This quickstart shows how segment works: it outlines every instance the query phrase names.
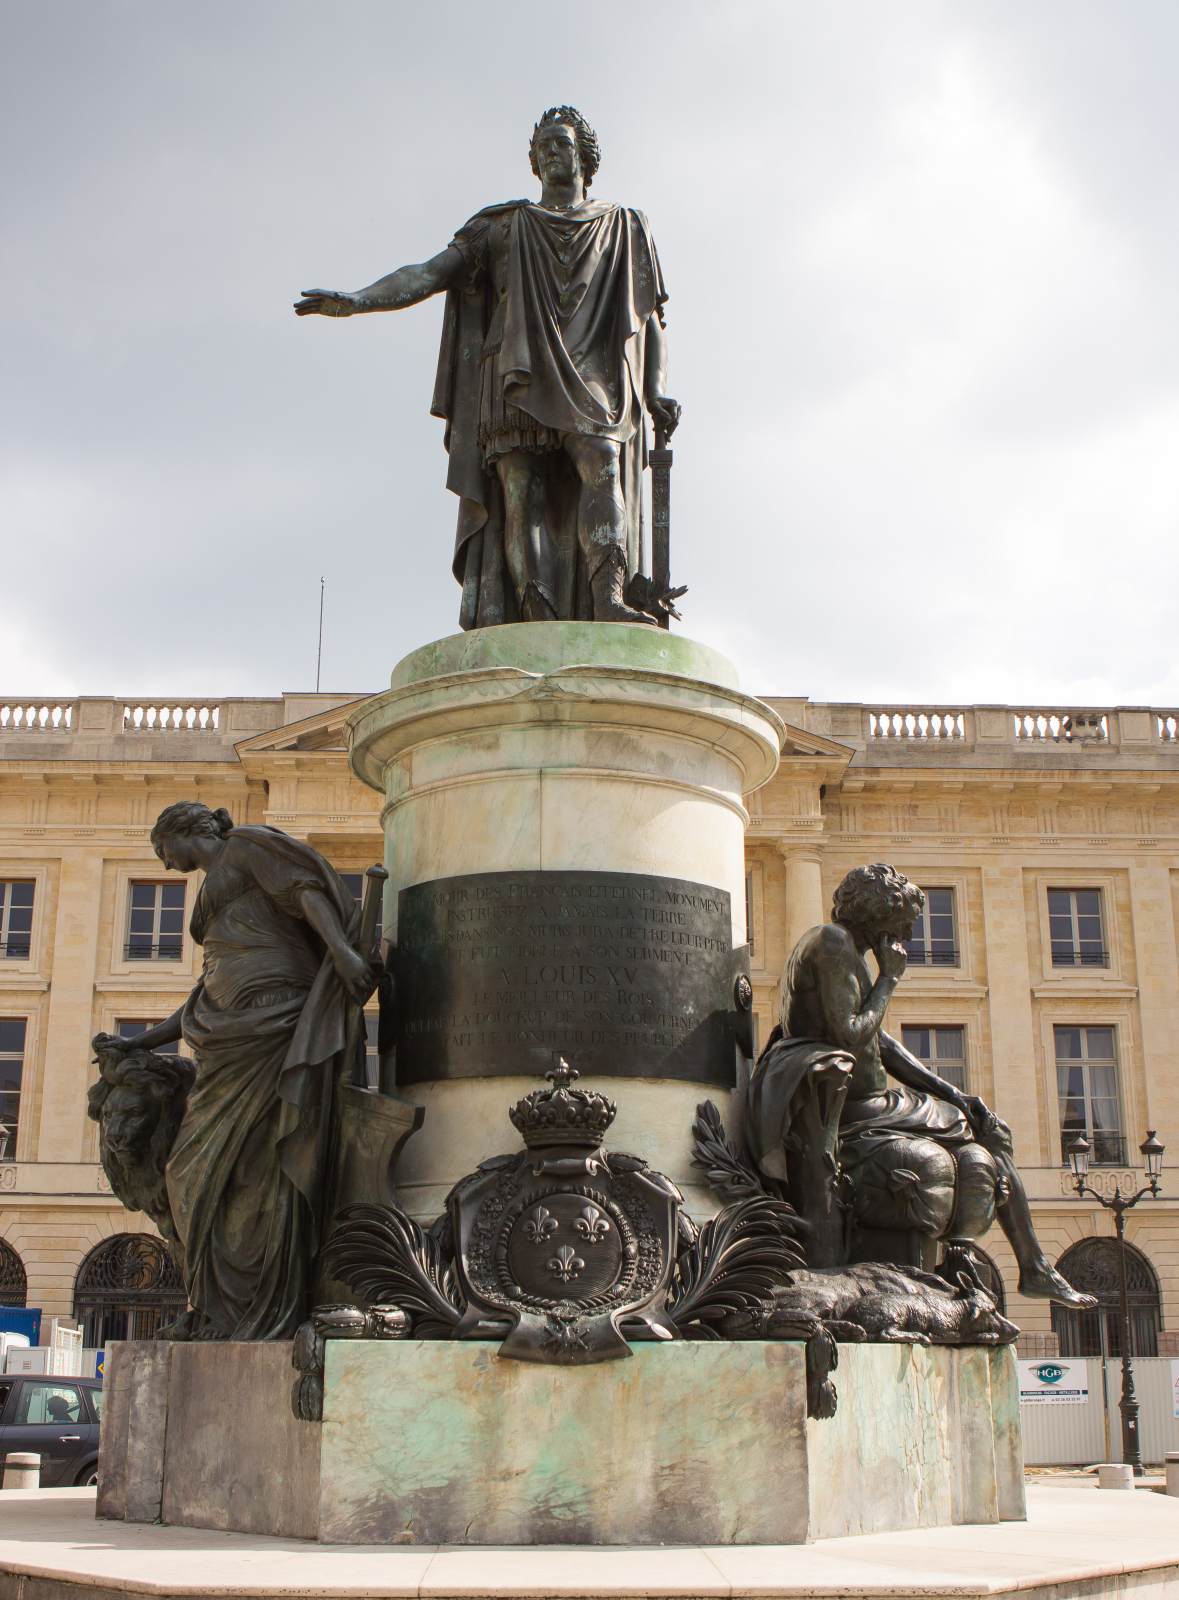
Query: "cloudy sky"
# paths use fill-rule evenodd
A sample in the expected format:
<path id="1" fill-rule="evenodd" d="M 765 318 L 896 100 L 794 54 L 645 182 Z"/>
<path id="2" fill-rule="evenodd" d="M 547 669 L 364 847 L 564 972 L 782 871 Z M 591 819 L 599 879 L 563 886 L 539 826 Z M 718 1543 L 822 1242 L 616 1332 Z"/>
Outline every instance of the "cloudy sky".
<path id="1" fill-rule="evenodd" d="M 535 193 L 525 151 L 533 120 L 553 101 L 577 103 L 598 129 L 604 156 L 594 192 L 648 211 L 670 289 L 671 390 L 686 408 L 675 450 L 673 569 L 689 585 L 683 630 L 735 657 L 751 690 L 821 699 L 1176 704 L 1179 489 L 1179 95 L 1179 7 L 1171 0 L 775 0 L 533 6 L 458 0 L 430 7 L 393 0 L 5 1 L 0 85 L 4 342 L 0 466 L 0 694 L 270 694 L 314 685 L 319 576 L 327 579 L 323 687 L 358 692 L 380 687 L 401 654 L 458 626 L 440 424 L 428 416 L 442 306 L 438 300 L 394 316 L 298 321 L 290 307 L 301 287 L 356 287 L 435 252 L 483 204 Z"/>

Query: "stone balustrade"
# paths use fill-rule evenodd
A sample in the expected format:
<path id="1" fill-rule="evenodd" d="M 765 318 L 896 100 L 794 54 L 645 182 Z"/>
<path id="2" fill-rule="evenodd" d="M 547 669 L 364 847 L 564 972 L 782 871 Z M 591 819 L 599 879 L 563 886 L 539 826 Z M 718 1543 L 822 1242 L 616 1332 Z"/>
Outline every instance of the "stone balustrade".
<path id="1" fill-rule="evenodd" d="M 1012 709 L 1013 738 L 1016 743 L 1086 743 L 1091 744 L 1108 742 L 1110 737 L 1108 713 L 1095 710 Z"/>
<path id="2" fill-rule="evenodd" d="M 328 708 L 344 697 L 285 696 L 249 698 L 190 696 L 80 696 L 73 698 L 0 696 L 0 759 L 29 762 L 124 761 L 234 761 L 234 746 L 240 741 L 306 717 L 310 711 Z"/>
<path id="3" fill-rule="evenodd" d="M 921 706 L 902 709 L 866 709 L 867 733 L 870 740 L 896 740 L 963 741 L 966 737 L 966 714 L 963 710 L 941 709 Z"/>
<path id="4" fill-rule="evenodd" d="M 30 733 L 46 732 L 65 733 L 71 732 L 75 721 L 75 704 L 70 700 L 34 698 L 26 700 L 0 699 L 0 734 L 11 732 Z"/>
<path id="5" fill-rule="evenodd" d="M 124 705 L 122 728 L 123 732 L 217 732 L 220 725 L 221 708 L 218 702 L 187 701 L 161 703 L 138 701 Z"/>
<path id="6" fill-rule="evenodd" d="M 1131 767 L 1179 755 L 1179 713 L 1172 708 L 1029 705 L 979 705 L 879 703 L 866 704 L 771 700 L 788 723 L 794 723 L 857 749 L 868 763 L 910 765 L 951 760 L 970 754 L 972 765 L 1023 766 L 1098 760 L 1098 764 Z"/>
<path id="7" fill-rule="evenodd" d="M 870 762 L 913 764 L 971 753 L 994 765 L 1089 758 L 1125 765 L 1179 756 L 1179 709 L 1152 707 L 1099 707 L 878 703 L 831 703 L 771 697 L 769 701 L 787 720 L 862 751 Z M 30 758 L 36 750 L 53 759 L 88 759 L 88 742 L 127 738 L 127 758 L 184 758 L 201 750 L 206 758 L 219 743 L 227 756 L 235 742 L 363 697 L 319 694 L 249 698 L 0 696 L 0 753 L 10 759 Z M 107 759 L 112 755 L 109 743 L 102 744 Z"/>

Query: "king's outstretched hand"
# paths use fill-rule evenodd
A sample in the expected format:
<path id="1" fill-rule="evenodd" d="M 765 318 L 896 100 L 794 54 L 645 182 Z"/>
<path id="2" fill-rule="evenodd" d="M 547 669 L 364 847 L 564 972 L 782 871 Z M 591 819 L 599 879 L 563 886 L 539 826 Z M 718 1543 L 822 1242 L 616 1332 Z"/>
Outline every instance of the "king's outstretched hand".
<path id="1" fill-rule="evenodd" d="M 356 295 L 346 291 L 333 291 L 322 289 L 301 290 L 302 299 L 294 303 L 294 310 L 298 316 L 317 315 L 332 317 L 345 317 L 353 315 L 359 308 Z"/>

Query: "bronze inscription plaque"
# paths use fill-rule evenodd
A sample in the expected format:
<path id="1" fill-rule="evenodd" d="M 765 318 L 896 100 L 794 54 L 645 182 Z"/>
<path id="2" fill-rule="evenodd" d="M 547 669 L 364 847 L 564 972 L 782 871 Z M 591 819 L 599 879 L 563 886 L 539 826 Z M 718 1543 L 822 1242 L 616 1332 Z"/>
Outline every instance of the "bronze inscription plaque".
<path id="1" fill-rule="evenodd" d="M 730 896 L 727 891 L 683 880 L 632 874 L 572 871 L 534 871 L 468 875 L 414 885 L 399 894 L 398 946 L 392 962 L 397 983 L 397 1079 L 403 1084 L 455 1077 L 544 1073 L 560 1054 L 584 1074 L 676 1078 L 731 1088 L 739 1039 L 745 1036 L 733 1000 L 735 978 L 747 968 L 746 952 L 732 947 Z"/>

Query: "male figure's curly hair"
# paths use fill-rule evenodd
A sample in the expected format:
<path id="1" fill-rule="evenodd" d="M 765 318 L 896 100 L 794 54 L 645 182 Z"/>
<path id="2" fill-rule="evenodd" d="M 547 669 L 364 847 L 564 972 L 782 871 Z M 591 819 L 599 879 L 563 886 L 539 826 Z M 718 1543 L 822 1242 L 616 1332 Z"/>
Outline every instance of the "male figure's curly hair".
<path id="1" fill-rule="evenodd" d="M 199 801 L 178 801 L 160 813 L 151 831 L 150 841 L 156 854 L 160 855 L 161 842 L 166 837 L 201 835 L 217 838 L 224 838 L 234 826 L 232 818 L 227 810 L 220 808 L 214 811 Z"/>
<path id="2" fill-rule="evenodd" d="M 919 913 L 925 905 L 925 894 L 919 887 L 887 864 L 878 863 L 859 867 L 848 872 L 835 891 L 832 916 L 835 922 L 845 926 L 874 926 L 889 921 L 900 911 Z"/>
<path id="3" fill-rule="evenodd" d="M 535 126 L 529 148 L 530 164 L 532 172 L 539 177 L 535 153 L 535 143 L 537 136 L 544 127 L 554 125 L 564 125 L 572 128 L 576 136 L 585 187 L 587 192 L 600 164 L 601 150 L 596 133 L 577 109 L 566 104 L 547 109 Z"/>

